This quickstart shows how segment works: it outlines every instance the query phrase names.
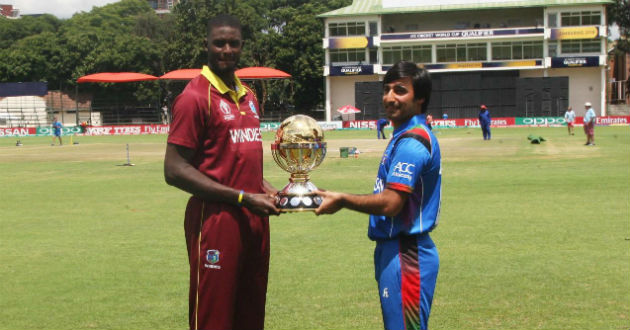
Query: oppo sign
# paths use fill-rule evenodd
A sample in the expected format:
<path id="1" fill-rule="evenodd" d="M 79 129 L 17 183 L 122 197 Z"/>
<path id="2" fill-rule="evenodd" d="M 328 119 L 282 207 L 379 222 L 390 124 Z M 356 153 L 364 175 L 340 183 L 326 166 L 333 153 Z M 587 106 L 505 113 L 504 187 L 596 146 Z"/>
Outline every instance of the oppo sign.
<path id="1" fill-rule="evenodd" d="M 542 126 L 559 125 L 563 125 L 567 123 L 563 117 L 537 117 L 531 118 L 527 117 L 525 118 L 516 118 L 516 125 L 535 125 Z"/>

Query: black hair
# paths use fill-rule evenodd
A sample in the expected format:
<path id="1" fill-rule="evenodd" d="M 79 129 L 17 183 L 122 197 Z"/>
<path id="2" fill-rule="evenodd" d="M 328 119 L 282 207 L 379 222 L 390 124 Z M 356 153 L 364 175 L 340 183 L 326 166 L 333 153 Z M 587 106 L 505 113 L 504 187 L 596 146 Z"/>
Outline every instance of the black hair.
<path id="1" fill-rule="evenodd" d="M 392 66 L 387 72 L 384 77 L 383 83 L 387 84 L 399 79 L 406 77 L 410 77 L 411 78 L 414 91 L 414 99 L 418 100 L 420 99 L 424 99 L 422 106 L 422 113 L 426 113 L 428 108 L 431 94 L 432 86 L 430 75 L 426 69 L 418 67 L 415 63 L 407 61 L 399 61 Z"/>
<path id="2" fill-rule="evenodd" d="M 238 18 L 234 16 L 227 14 L 220 14 L 208 20 L 207 28 L 207 32 L 208 36 L 210 36 L 212 29 L 216 27 L 227 26 L 237 29 L 242 32 L 242 27 L 240 22 Z"/>

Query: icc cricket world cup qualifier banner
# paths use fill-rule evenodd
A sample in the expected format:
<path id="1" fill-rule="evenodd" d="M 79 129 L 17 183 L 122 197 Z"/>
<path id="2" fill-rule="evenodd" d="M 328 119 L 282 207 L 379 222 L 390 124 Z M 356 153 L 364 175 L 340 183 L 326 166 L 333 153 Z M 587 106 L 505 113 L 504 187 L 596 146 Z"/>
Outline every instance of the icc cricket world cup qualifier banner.
<path id="1" fill-rule="evenodd" d="M 118 126 L 89 126 L 84 133 L 80 126 L 62 127 L 62 135 L 66 136 L 73 135 L 99 136 L 116 135 L 169 134 L 169 125 L 122 125 Z M 492 127 L 498 127 L 561 126 L 567 125 L 563 117 L 502 117 L 492 119 Z M 43 127 L 26 127 L 0 128 L 0 137 L 50 136 L 54 135 L 52 127 L 45 126 Z M 324 130 L 357 129 L 376 129 L 376 120 L 356 120 L 354 121 L 347 121 L 317 122 Z M 434 119 L 432 127 L 436 128 L 479 127 L 479 120 L 475 118 L 459 118 L 457 119 Z M 596 118 L 596 125 L 600 126 L 621 125 L 630 125 L 630 116 L 607 116 Z M 262 132 L 275 131 L 279 128 L 281 122 L 263 122 L 260 128 Z M 576 117 L 575 125 L 583 125 L 583 117 Z"/>

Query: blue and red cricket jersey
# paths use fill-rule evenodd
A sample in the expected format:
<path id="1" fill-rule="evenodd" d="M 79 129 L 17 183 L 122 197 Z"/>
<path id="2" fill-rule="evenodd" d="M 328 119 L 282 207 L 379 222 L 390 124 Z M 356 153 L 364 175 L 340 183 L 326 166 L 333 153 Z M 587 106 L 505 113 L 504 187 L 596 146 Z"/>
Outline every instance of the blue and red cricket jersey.
<path id="1" fill-rule="evenodd" d="M 376 279 L 378 283 L 383 317 L 386 329 L 427 329 L 428 321 L 439 265 L 439 260 L 436 248 L 428 233 L 437 226 L 441 201 L 441 159 L 439 146 L 436 138 L 426 125 L 425 115 L 418 115 L 413 117 L 406 123 L 395 129 L 391 140 L 382 157 L 374 189 L 375 195 L 387 188 L 408 193 L 408 199 L 401 212 L 397 216 L 370 215 L 368 237 L 377 242 L 374 256 Z"/>

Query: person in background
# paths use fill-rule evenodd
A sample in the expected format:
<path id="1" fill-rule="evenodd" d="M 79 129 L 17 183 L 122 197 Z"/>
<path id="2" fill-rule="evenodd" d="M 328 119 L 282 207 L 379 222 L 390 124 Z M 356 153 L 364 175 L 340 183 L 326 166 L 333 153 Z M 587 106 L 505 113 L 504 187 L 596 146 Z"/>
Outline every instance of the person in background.
<path id="1" fill-rule="evenodd" d="M 184 224 L 190 271 L 189 302 L 189 329 L 263 329 L 270 253 L 269 215 L 280 214 L 273 201 L 277 190 L 263 178 L 263 149 L 259 118 L 259 105 L 253 91 L 241 83 L 235 73 L 243 45 L 241 23 L 231 15 L 219 15 L 209 20 L 207 34 L 208 65 L 203 67 L 200 75 L 191 80 L 175 101 L 172 110 L 172 117 L 164 161 L 164 176 L 167 183 L 191 194 L 186 208 Z"/>
<path id="2" fill-rule="evenodd" d="M 55 146 L 55 139 L 58 139 L 60 147 L 63 144 L 61 136 L 63 125 L 58 119 L 59 118 L 55 117 L 54 116 L 52 125 L 53 131 L 53 136 L 51 146 Z"/>
<path id="3" fill-rule="evenodd" d="M 568 130 L 568 134 L 570 135 L 574 135 L 574 123 L 576 115 L 571 106 L 570 105 L 565 113 L 564 118 L 567 124 Z"/>
<path id="4" fill-rule="evenodd" d="M 433 118 L 431 114 L 427 114 L 426 118 L 426 122 L 427 126 L 430 130 L 432 130 L 432 126 Z"/>
<path id="5" fill-rule="evenodd" d="M 585 108 L 586 112 L 583 119 L 584 125 L 584 131 L 587 137 L 587 141 L 586 141 L 585 145 L 590 146 L 595 146 L 594 139 L 594 128 L 596 120 L 596 115 L 594 110 L 590 102 L 585 102 Z"/>
<path id="6" fill-rule="evenodd" d="M 381 135 L 383 139 L 387 139 L 387 138 L 384 131 L 385 125 L 386 127 L 389 123 L 387 119 L 381 118 L 377 120 L 377 139 L 381 139 Z"/>
<path id="7" fill-rule="evenodd" d="M 482 131 L 484 141 L 485 140 L 490 140 L 491 138 L 491 130 L 490 132 L 491 119 L 489 111 L 486 106 L 482 104 L 480 107 L 479 120 Z"/>
<path id="8" fill-rule="evenodd" d="M 400 61 L 392 66 L 384 76 L 383 85 L 384 90 L 383 103 L 386 113 L 394 128 L 393 136 L 383 155 L 372 194 L 359 195 L 329 191 L 316 191 L 324 198 L 320 207 L 315 211 L 317 215 L 335 213 L 343 208 L 369 214 L 368 237 L 376 242 L 374 256 L 375 276 L 377 281 L 384 324 L 384 329 L 427 329 L 439 266 L 439 259 L 437 249 L 429 234 L 437 226 L 441 202 L 441 159 L 440 148 L 436 137 L 426 126 L 426 115 L 431 93 L 431 82 L 429 73 L 412 62 Z"/>
<path id="9" fill-rule="evenodd" d="M 442 116 L 442 118 L 443 120 L 447 120 L 448 119 L 448 115 L 445 111 Z"/>

